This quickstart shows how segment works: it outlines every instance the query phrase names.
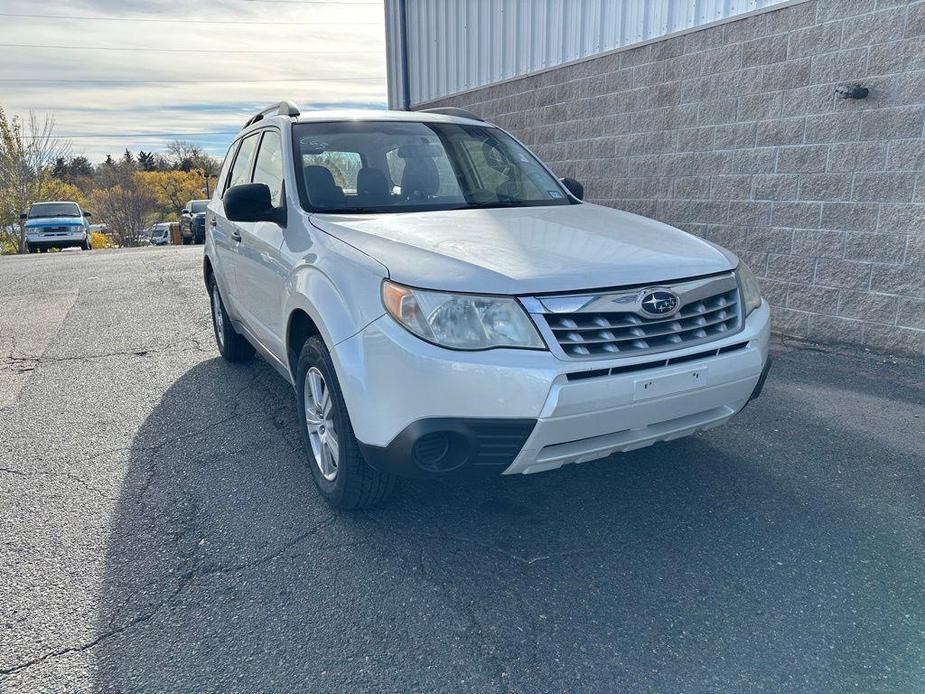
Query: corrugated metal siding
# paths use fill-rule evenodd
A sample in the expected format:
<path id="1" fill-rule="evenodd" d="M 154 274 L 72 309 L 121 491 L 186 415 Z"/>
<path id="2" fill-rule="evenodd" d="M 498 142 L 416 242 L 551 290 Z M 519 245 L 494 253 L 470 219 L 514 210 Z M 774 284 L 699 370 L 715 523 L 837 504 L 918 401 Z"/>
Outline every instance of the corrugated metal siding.
<path id="1" fill-rule="evenodd" d="M 402 108 L 401 7 L 405 8 L 408 59 L 407 72 L 412 106 L 441 98 L 448 95 L 670 34 L 781 3 L 786 0 L 386 0 L 386 18 L 390 107 Z"/>

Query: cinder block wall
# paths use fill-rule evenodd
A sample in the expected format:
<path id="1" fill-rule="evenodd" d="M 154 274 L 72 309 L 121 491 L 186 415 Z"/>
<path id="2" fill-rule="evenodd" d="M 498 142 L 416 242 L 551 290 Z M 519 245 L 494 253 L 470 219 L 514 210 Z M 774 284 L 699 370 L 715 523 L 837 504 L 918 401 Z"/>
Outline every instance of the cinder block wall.
<path id="1" fill-rule="evenodd" d="M 753 267 L 773 308 L 776 331 L 821 342 L 849 342 L 898 353 L 924 355 L 925 347 L 925 2 L 874 0 L 811 0 L 472 91 L 422 106 L 451 105 L 467 108 L 515 133 L 559 174 L 582 180 L 589 200 L 659 219 L 731 248 Z M 871 90 L 866 100 L 846 100 L 835 97 L 836 85 L 856 82 Z"/>

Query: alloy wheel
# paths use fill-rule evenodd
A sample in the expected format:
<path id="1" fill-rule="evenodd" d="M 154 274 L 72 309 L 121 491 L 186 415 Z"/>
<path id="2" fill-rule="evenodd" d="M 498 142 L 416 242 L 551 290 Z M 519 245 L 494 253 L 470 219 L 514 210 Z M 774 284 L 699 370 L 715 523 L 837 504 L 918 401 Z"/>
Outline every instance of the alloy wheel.
<path id="1" fill-rule="evenodd" d="M 323 477 L 329 481 L 334 480 L 337 474 L 339 451 L 339 445 L 334 418 L 334 403 L 328 386 L 321 372 L 312 366 L 306 373 L 303 390 L 304 398 L 304 410 L 309 440 L 316 463 Z"/>

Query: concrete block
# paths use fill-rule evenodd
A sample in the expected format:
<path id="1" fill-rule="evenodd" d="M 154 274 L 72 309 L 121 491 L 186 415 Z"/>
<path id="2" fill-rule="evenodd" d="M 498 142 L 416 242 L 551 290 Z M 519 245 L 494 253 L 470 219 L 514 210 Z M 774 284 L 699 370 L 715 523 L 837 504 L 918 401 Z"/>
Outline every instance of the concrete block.
<path id="1" fill-rule="evenodd" d="M 728 221 L 732 224 L 748 227 L 758 227 L 770 225 L 771 217 L 772 203 L 765 201 L 730 201 L 727 208 L 728 214 Z"/>
<path id="2" fill-rule="evenodd" d="M 850 80 L 856 80 L 866 75 L 867 53 L 867 48 L 855 48 L 848 50 L 841 50 L 814 56 L 812 62 L 810 73 L 810 82 L 815 83 L 829 83 Z"/>
<path id="3" fill-rule="evenodd" d="M 773 226 L 788 227 L 806 229 L 819 228 L 822 204 L 817 202 L 774 202 L 772 220 Z"/>
<path id="4" fill-rule="evenodd" d="M 909 265 L 888 265 L 882 264 L 873 266 L 870 287 L 872 291 L 897 294 L 918 298 L 925 298 L 925 274 L 920 267 Z"/>
<path id="5" fill-rule="evenodd" d="M 877 230 L 878 210 L 878 205 L 874 204 L 835 202 L 825 202 L 823 206 L 820 225 L 823 229 L 846 230 L 873 232 Z"/>
<path id="6" fill-rule="evenodd" d="M 925 140 L 917 138 L 916 139 L 898 140 L 891 141 L 888 146 L 885 166 L 887 170 L 903 170 L 919 172 L 925 169 Z"/>
<path id="7" fill-rule="evenodd" d="M 798 255 L 817 258 L 844 258 L 846 232 L 827 230 L 798 229 L 793 231 L 792 253 Z"/>
<path id="8" fill-rule="evenodd" d="M 864 327 L 862 343 L 879 350 L 883 350 L 892 353 L 921 355 L 925 354 L 925 331 L 911 328 L 895 326 L 888 326 L 876 324 L 869 324 Z"/>
<path id="9" fill-rule="evenodd" d="M 897 320 L 896 323 L 901 326 L 913 328 L 921 330 L 925 330 L 925 299 L 907 298 L 901 298 L 898 302 Z"/>
<path id="10" fill-rule="evenodd" d="M 865 140 L 905 139 L 921 136 L 925 117 L 925 107 L 920 106 L 908 106 L 866 111 L 861 114 L 859 138 Z"/>
<path id="11" fill-rule="evenodd" d="M 904 202 L 911 201 L 915 182 L 915 173 L 856 173 L 854 179 L 852 199 L 858 201 L 897 202 Z"/>
<path id="12" fill-rule="evenodd" d="M 831 287 L 860 290 L 865 290 L 869 288 L 872 268 L 872 264 L 852 261 L 828 258 L 820 258 L 816 263 L 816 268 L 814 284 Z"/>
<path id="13" fill-rule="evenodd" d="M 902 36 L 905 24 L 906 14 L 906 8 L 890 8 L 866 15 L 845 18 L 843 25 L 842 48 L 868 46 L 892 41 Z"/>
<path id="14" fill-rule="evenodd" d="M 765 120 L 758 123 L 756 141 L 758 146 L 788 145 L 794 145 L 802 143 L 804 138 L 805 121 L 803 117 L 792 118 Z"/>
<path id="15" fill-rule="evenodd" d="M 860 142 L 856 143 L 845 143 L 831 147 L 829 155 L 829 170 L 834 172 L 845 171 L 879 171 L 884 169 L 887 149 L 887 144 L 883 142 Z"/>
<path id="16" fill-rule="evenodd" d="M 795 200 L 798 194 L 799 176 L 795 174 L 765 174 L 753 176 L 753 197 L 758 200 Z"/>
<path id="17" fill-rule="evenodd" d="M 919 234 L 925 234 L 925 204 L 885 204 L 881 205 L 879 218 L 876 230 L 881 233 L 902 234 L 910 233 Z"/>
<path id="18" fill-rule="evenodd" d="M 768 263 L 766 274 L 769 278 L 787 282 L 806 282 L 812 280 L 816 259 L 792 255 L 784 255 L 769 253 L 768 258 Z"/>
<path id="19" fill-rule="evenodd" d="M 901 264 L 904 258 L 906 245 L 906 237 L 887 234 L 869 234 L 861 232 L 847 232 L 845 258 L 849 260 Z"/>
<path id="20" fill-rule="evenodd" d="M 917 2 L 909 6 L 907 21 L 904 35 L 908 37 L 915 36 L 925 35 L 925 2 Z"/>
<path id="21" fill-rule="evenodd" d="M 781 147 L 778 151 L 776 170 L 779 173 L 810 173 L 825 172 L 829 148 L 823 145 L 804 145 L 796 146 Z"/>
<path id="22" fill-rule="evenodd" d="M 916 70 L 925 69 L 925 35 L 886 43 L 870 47 L 868 57 L 868 74 L 885 74 L 901 72 L 905 70 Z"/>
<path id="23" fill-rule="evenodd" d="M 799 199 L 805 201 L 823 201 L 842 200 L 850 198 L 852 179 L 852 175 L 848 173 L 839 173 L 835 174 L 810 174 L 801 176 L 799 188 Z"/>
<path id="24" fill-rule="evenodd" d="M 745 200 L 749 199 L 752 185 L 752 177 L 748 175 L 721 175 L 713 177 L 710 195 L 713 199 L 722 200 Z"/>
<path id="25" fill-rule="evenodd" d="M 839 289 L 820 287 L 807 284 L 791 284 L 788 292 L 787 303 L 787 308 L 825 315 L 837 315 Z"/>
<path id="26" fill-rule="evenodd" d="M 923 273 L 925 273 L 925 234 L 909 234 L 907 237 L 907 243 L 904 261 L 906 264 L 918 266 Z"/>
<path id="27" fill-rule="evenodd" d="M 838 315 L 843 317 L 892 325 L 896 323 L 898 303 L 898 298 L 893 295 L 846 290 L 842 290 L 839 297 L 838 308 Z"/>
<path id="28" fill-rule="evenodd" d="M 861 116 L 856 112 L 849 112 L 845 113 L 834 113 L 806 116 L 805 139 L 806 144 L 814 143 L 852 142 L 858 139 Z"/>
<path id="29" fill-rule="evenodd" d="M 807 312 L 794 310 L 787 308 L 778 308 L 773 315 L 773 329 L 781 334 L 796 337 L 805 338 L 807 334 L 810 316 Z"/>
<path id="30" fill-rule="evenodd" d="M 780 62 L 787 59 L 788 53 L 788 42 L 786 33 L 749 40 L 742 45 L 742 63 L 745 67 Z"/>
<path id="31" fill-rule="evenodd" d="M 781 92 L 770 94 L 760 93 L 743 96 L 738 99 L 736 117 L 737 121 L 756 121 L 779 117 L 781 112 Z"/>
<path id="32" fill-rule="evenodd" d="M 754 147 L 756 143 L 756 134 L 758 126 L 754 123 L 734 123 L 732 124 L 716 126 L 715 145 L 716 149 L 726 149 L 749 148 Z"/>
<path id="33" fill-rule="evenodd" d="M 789 42 L 787 55 L 788 59 L 795 59 L 808 57 L 837 50 L 841 44 L 842 23 L 839 21 L 829 22 L 795 30 L 788 35 Z"/>
<path id="34" fill-rule="evenodd" d="M 776 149 L 768 147 L 766 148 L 744 149 L 734 150 L 733 169 L 734 173 L 747 174 L 771 173 L 774 171 L 776 158 Z"/>
<path id="35" fill-rule="evenodd" d="M 764 227 L 749 229 L 747 233 L 746 249 L 780 255 L 790 255 L 793 251 L 794 230 L 787 228 Z"/>

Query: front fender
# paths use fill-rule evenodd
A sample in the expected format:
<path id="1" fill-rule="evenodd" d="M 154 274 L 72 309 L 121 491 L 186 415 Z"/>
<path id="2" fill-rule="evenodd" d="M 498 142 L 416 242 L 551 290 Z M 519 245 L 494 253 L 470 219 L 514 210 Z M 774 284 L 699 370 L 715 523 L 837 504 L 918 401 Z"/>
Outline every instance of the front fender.
<path id="1" fill-rule="evenodd" d="M 281 332 L 285 337 L 287 362 L 293 362 L 293 352 L 298 353 L 299 347 L 291 343 L 292 316 L 299 309 L 309 316 L 329 351 L 333 351 L 336 345 L 352 337 L 384 313 L 381 297 L 381 283 L 388 275 L 388 269 L 375 259 L 312 225 L 308 214 L 302 213 L 302 225 L 292 224 L 293 229 L 301 229 L 308 233 L 288 233 L 284 237 L 281 255 L 291 263 L 282 305 L 283 326 Z M 290 374 L 294 372 L 296 364 L 289 363 Z"/>

